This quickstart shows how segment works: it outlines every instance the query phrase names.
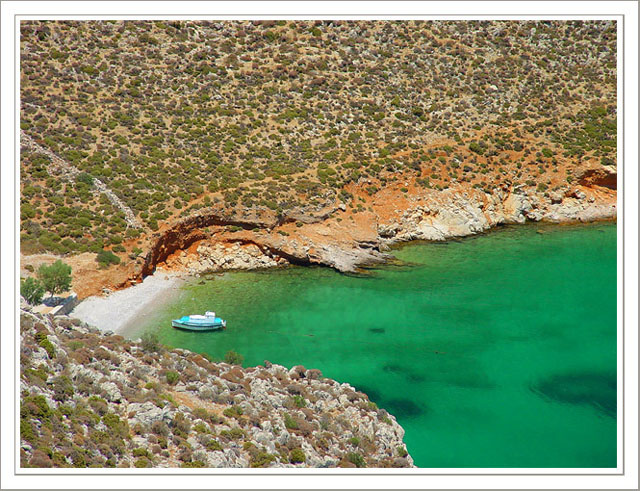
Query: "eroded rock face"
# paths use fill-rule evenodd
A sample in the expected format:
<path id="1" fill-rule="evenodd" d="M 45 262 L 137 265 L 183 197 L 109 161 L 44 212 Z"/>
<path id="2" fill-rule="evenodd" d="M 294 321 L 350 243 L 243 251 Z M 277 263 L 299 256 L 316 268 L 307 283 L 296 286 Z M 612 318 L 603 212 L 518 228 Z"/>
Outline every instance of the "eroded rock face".
<path id="1" fill-rule="evenodd" d="M 605 187 L 613 190 L 617 190 L 617 171 L 616 167 L 610 166 L 602 166 L 600 167 L 586 170 L 582 174 L 578 176 L 578 182 L 584 186 L 596 186 Z"/>
<path id="2" fill-rule="evenodd" d="M 143 277 L 152 273 L 156 265 L 164 261 L 177 251 L 186 249 L 192 244 L 207 237 L 204 229 L 211 226 L 224 226 L 228 225 L 243 228 L 269 228 L 277 225 L 279 219 L 274 211 L 261 209 L 223 209 L 207 209 L 179 221 L 167 230 L 156 235 L 154 243 L 146 258 L 141 273 Z"/>
<path id="3" fill-rule="evenodd" d="M 244 368 L 224 363 L 212 363 L 201 356 L 182 349 L 157 349 L 104 334 L 66 317 L 47 318 L 33 313 L 26 306 L 21 312 L 21 389 L 23 409 L 21 413 L 21 465 L 40 460 L 33 456 L 44 443 L 53 451 L 52 466 L 145 467 L 320 467 L 353 466 L 354 453 L 369 467 L 410 467 L 414 464 L 403 443 L 404 432 L 393 416 L 370 402 L 367 396 L 345 383 L 341 384 L 323 377 L 321 371 L 300 365 L 290 368 L 267 362 L 263 366 Z M 38 343 L 45 337 L 55 347 L 53 356 L 39 357 Z"/>
<path id="4" fill-rule="evenodd" d="M 401 199 L 395 212 L 383 213 L 370 207 L 368 211 L 362 210 L 357 222 L 343 203 L 336 204 L 330 200 L 313 210 L 294 210 L 280 216 L 271 210 L 217 211 L 208 210 L 179 222 L 158 237 L 146 261 L 142 276 L 151 272 L 157 263 L 167 261 L 190 274 L 222 270 L 267 268 L 289 264 L 309 265 L 315 264 L 328 266 L 342 272 L 354 272 L 361 266 L 384 262 L 392 257 L 385 252 L 391 244 L 415 239 L 439 241 L 481 233 L 500 224 L 514 224 L 536 221 L 562 222 L 616 218 L 616 172 L 614 167 L 602 166 L 579 174 L 573 187 L 567 184 L 548 190 L 519 185 L 496 188 L 490 194 L 479 189 L 457 185 L 445 190 L 424 189 L 413 195 L 400 198 L 386 195 L 381 204 L 373 200 L 372 207 L 385 206 L 385 200 Z M 206 232 L 206 226 L 232 225 L 238 231 L 232 235 Z M 292 234 L 278 227 L 295 221 L 301 230 Z M 335 226 L 344 218 L 350 219 L 354 226 Z M 194 242 L 198 244 L 196 251 L 185 252 Z"/>

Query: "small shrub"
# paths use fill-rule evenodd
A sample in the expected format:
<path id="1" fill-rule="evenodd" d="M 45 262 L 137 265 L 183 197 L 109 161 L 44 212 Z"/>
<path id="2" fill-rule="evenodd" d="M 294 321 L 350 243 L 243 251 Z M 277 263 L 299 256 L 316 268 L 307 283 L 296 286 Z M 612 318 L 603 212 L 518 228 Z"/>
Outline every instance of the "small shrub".
<path id="1" fill-rule="evenodd" d="M 299 426 L 297 421 L 289 414 L 285 412 L 284 419 L 285 427 L 288 429 L 298 429 Z"/>
<path id="2" fill-rule="evenodd" d="M 260 452 L 250 459 L 250 467 L 255 468 L 268 467 L 275 459 L 276 461 L 276 456 L 265 452 Z"/>
<path id="3" fill-rule="evenodd" d="M 114 254 L 111 251 L 102 249 L 98 253 L 96 257 L 96 261 L 101 265 L 99 266 L 106 268 L 113 264 L 119 264 L 121 260 L 118 256 Z"/>
<path id="4" fill-rule="evenodd" d="M 235 440 L 243 438 L 245 435 L 244 431 L 242 429 L 238 428 L 233 428 L 229 433 L 231 437 L 231 438 Z"/>
<path id="5" fill-rule="evenodd" d="M 45 349 L 50 359 L 55 358 L 55 349 L 53 345 L 49 340 L 47 336 L 44 332 L 40 331 L 36 333 L 35 338 L 39 346 Z"/>
<path id="6" fill-rule="evenodd" d="M 355 465 L 359 468 L 366 467 L 366 463 L 365 460 L 361 454 L 354 452 L 349 452 L 346 457 L 347 457 L 347 460 Z"/>
<path id="7" fill-rule="evenodd" d="M 155 333 L 145 332 L 141 337 L 141 345 L 144 351 L 151 352 L 156 352 L 160 350 L 160 345 L 158 337 Z"/>
<path id="8" fill-rule="evenodd" d="M 297 463 L 304 463 L 306 460 L 306 456 L 302 449 L 301 448 L 292 449 L 289 455 L 289 459 L 290 463 L 296 464 Z"/>
<path id="9" fill-rule="evenodd" d="M 144 457 L 139 459 L 133 464 L 137 468 L 147 468 L 152 466 L 151 463 L 147 458 Z"/>
<path id="10" fill-rule="evenodd" d="M 167 382 L 170 385 L 175 385 L 178 381 L 180 377 L 180 373 L 173 371 L 169 371 L 165 374 Z"/>
<path id="11" fill-rule="evenodd" d="M 203 423 L 199 423 L 195 425 L 194 426 L 194 430 L 198 433 L 205 434 L 210 432 L 207 426 Z"/>
<path id="12" fill-rule="evenodd" d="M 25 418 L 21 418 L 20 423 L 20 438 L 28 442 L 33 443 L 37 442 L 38 438 L 35 433 L 32 425 L 30 421 Z"/>
<path id="13" fill-rule="evenodd" d="M 405 457 L 408 455 L 408 452 L 405 447 L 401 446 L 398 446 L 397 448 L 397 452 L 399 456 L 404 458 Z"/>
<path id="14" fill-rule="evenodd" d="M 303 396 L 299 395 L 294 395 L 293 397 L 293 401 L 296 407 L 301 408 L 305 407 L 306 406 L 306 402 Z"/>
<path id="15" fill-rule="evenodd" d="M 73 351 L 74 351 L 83 347 L 84 345 L 84 343 L 80 341 L 76 340 L 72 340 L 68 343 L 67 347 Z"/>
<path id="16" fill-rule="evenodd" d="M 138 447 L 133 450 L 132 455 L 135 457 L 147 457 L 148 453 L 147 449 L 146 449 L 142 447 Z"/>
<path id="17" fill-rule="evenodd" d="M 554 154 L 553 151 L 548 148 L 544 147 L 546 148 L 542 148 L 541 152 L 544 157 L 549 158 L 553 157 Z"/>
<path id="18" fill-rule="evenodd" d="M 238 416 L 242 416 L 243 412 L 241 407 L 237 405 L 236 405 L 229 407 L 222 412 L 227 418 L 237 418 Z"/>
<path id="19" fill-rule="evenodd" d="M 124 438 L 129 436 L 129 426 L 127 420 L 121 420 L 119 416 L 113 413 L 107 413 L 102 418 L 103 423 L 105 424 L 110 431 L 112 435 L 118 436 Z"/>
<path id="20" fill-rule="evenodd" d="M 244 357 L 238 353 L 232 350 L 230 350 L 225 354 L 224 361 L 229 364 L 242 366 L 244 359 Z"/>
<path id="21" fill-rule="evenodd" d="M 222 445 L 216 440 L 215 439 L 211 439 L 206 442 L 205 447 L 207 450 L 212 451 L 222 451 L 223 449 Z"/>

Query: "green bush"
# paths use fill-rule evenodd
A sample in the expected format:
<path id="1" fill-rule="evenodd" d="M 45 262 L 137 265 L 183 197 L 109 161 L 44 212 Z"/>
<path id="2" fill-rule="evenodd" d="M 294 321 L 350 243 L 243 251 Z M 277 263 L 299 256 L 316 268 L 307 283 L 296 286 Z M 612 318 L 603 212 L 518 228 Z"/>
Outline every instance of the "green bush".
<path id="1" fill-rule="evenodd" d="M 260 452 L 250 459 L 250 467 L 254 468 L 258 468 L 267 467 L 275 460 L 276 460 L 276 456 L 265 452 Z"/>
<path id="2" fill-rule="evenodd" d="M 547 158 L 551 158 L 554 154 L 550 149 L 545 147 L 546 148 L 542 148 L 541 152 L 543 156 Z"/>
<path id="3" fill-rule="evenodd" d="M 298 429 L 299 426 L 297 421 L 289 414 L 285 412 L 284 419 L 285 427 L 288 429 Z"/>
<path id="4" fill-rule="evenodd" d="M 401 446 L 398 446 L 397 448 L 397 452 L 400 457 L 406 457 L 408 454 L 408 452 L 405 447 Z"/>
<path id="5" fill-rule="evenodd" d="M 129 438 L 129 426 L 127 420 L 121 420 L 117 414 L 111 413 L 103 415 L 102 420 L 107 427 L 112 435 L 117 436 L 123 438 Z"/>
<path id="6" fill-rule="evenodd" d="M 102 249 L 98 253 L 96 257 L 96 261 L 103 267 L 108 267 L 112 264 L 120 264 L 120 258 L 111 251 Z"/>
<path id="7" fill-rule="evenodd" d="M 210 432 L 207 426 L 203 423 L 196 423 L 198 424 L 194 425 L 194 429 L 197 433 L 204 434 L 205 434 Z"/>
<path id="8" fill-rule="evenodd" d="M 223 449 L 222 445 L 216 440 L 215 439 L 211 439 L 206 442 L 205 447 L 208 451 L 222 451 Z"/>
<path id="9" fill-rule="evenodd" d="M 30 277 L 26 279 L 21 279 L 20 289 L 20 293 L 22 297 L 24 297 L 28 304 L 32 305 L 36 305 L 41 303 L 43 295 L 44 295 L 45 289 L 41 282 L 37 279 Z"/>
<path id="10" fill-rule="evenodd" d="M 148 456 L 148 452 L 146 448 L 140 447 L 133 449 L 132 454 L 135 457 L 146 457 Z"/>
<path id="11" fill-rule="evenodd" d="M 230 350 L 225 354 L 224 361 L 229 364 L 242 366 L 244 359 L 244 357 L 238 353 L 232 350 Z"/>
<path id="12" fill-rule="evenodd" d="M 230 418 L 236 418 L 242 415 L 243 411 L 241 407 L 237 405 L 235 405 L 228 408 L 227 408 L 223 411 L 223 415 Z"/>
<path id="13" fill-rule="evenodd" d="M 348 462 L 349 461 L 355 465 L 359 468 L 366 467 L 366 463 L 365 460 L 361 454 L 354 452 L 349 452 L 346 457 L 347 457 Z"/>
<path id="14" fill-rule="evenodd" d="M 290 463 L 296 464 L 297 463 L 304 463 L 306 460 L 306 456 L 302 449 L 301 448 L 292 449 L 289 455 L 289 459 Z"/>
<path id="15" fill-rule="evenodd" d="M 232 439 L 237 440 L 244 437 L 245 435 L 244 431 L 242 429 L 238 428 L 233 428 L 229 431 L 229 435 Z"/>
<path id="16" fill-rule="evenodd" d="M 49 340 L 46 334 L 40 331 L 36 333 L 35 338 L 39 346 L 45 349 L 50 359 L 55 358 L 55 349 L 53 345 Z"/>
<path id="17" fill-rule="evenodd" d="M 133 465 L 137 468 L 145 468 L 152 467 L 151 462 L 145 457 L 138 459 Z"/>
<path id="18" fill-rule="evenodd" d="M 295 395 L 294 397 L 293 395 L 293 401 L 296 407 L 301 408 L 306 406 L 306 402 L 303 396 L 299 395 Z"/>
<path id="19" fill-rule="evenodd" d="M 141 345 L 144 351 L 151 352 L 156 352 L 160 350 L 160 345 L 158 337 L 155 333 L 149 332 L 144 332 L 141 337 Z"/>
<path id="20" fill-rule="evenodd" d="M 33 430 L 33 426 L 30 421 L 25 418 L 21 418 L 20 423 L 20 437 L 24 440 L 33 443 L 37 442 L 38 438 Z"/>
<path id="21" fill-rule="evenodd" d="M 179 373 L 175 371 L 169 371 L 165 374 L 167 382 L 167 383 L 171 385 L 175 385 L 178 381 L 180 377 Z"/>

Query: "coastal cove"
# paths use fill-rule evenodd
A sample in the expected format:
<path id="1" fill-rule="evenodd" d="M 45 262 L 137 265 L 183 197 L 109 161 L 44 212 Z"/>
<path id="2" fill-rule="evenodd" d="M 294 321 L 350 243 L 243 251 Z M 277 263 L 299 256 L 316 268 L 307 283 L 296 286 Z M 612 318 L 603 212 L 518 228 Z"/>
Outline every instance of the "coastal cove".
<path id="1" fill-rule="evenodd" d="M 489 234 L 442 243 L 412 243 L 392 251 L 403 265 L 384 265 L 362 276 L 343 275 L 327 268 L 302 267 L 218 274 L 188 280 L 165 304 L 145 316 L 143 322 L 122 333 L 134 338 L 146 331 L 155 332 L 163 343 L 220 358 L 230 349 L 245 356 L 245 366 L 262 364 L 264 359 L 287 366 L 303 364 L 341 382 L 348 382 L 394 415 L 406 431 L 406 445 L 418 467 L 615 467 L 616 459 L 616 223 L 597 223 L 586 225 L 531 225 L 502 227 Z M 170 319 L 214 308 L 228 323 L 228 329 L 220 333 L 189 333 L 170 328 Z"/>

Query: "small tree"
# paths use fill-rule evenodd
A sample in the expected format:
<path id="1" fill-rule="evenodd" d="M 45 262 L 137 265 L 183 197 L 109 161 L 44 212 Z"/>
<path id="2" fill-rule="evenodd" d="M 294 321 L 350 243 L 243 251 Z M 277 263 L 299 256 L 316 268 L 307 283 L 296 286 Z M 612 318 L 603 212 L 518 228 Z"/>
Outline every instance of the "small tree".
<path id="1" fill-rule="evenodd" d="M 60 260 L 58 260 L 49 266 L 43 265 L 38 269 L 38 276 L 45 290 L 49 292 L 52 296 L 58 293 L 69 291 L 72 279 L 71 276 L 71 267 Z"/>
<path id="2" fill-rule="evenodd" d="M 27 279 L 21 279 L 20 292 L 22 297 L 24 297 L 28 304 L 33 305 L 39 304 L 41 301 L 45 291 L 44 287 L 40 281 L 32 277 L 28 277 Z"/>

